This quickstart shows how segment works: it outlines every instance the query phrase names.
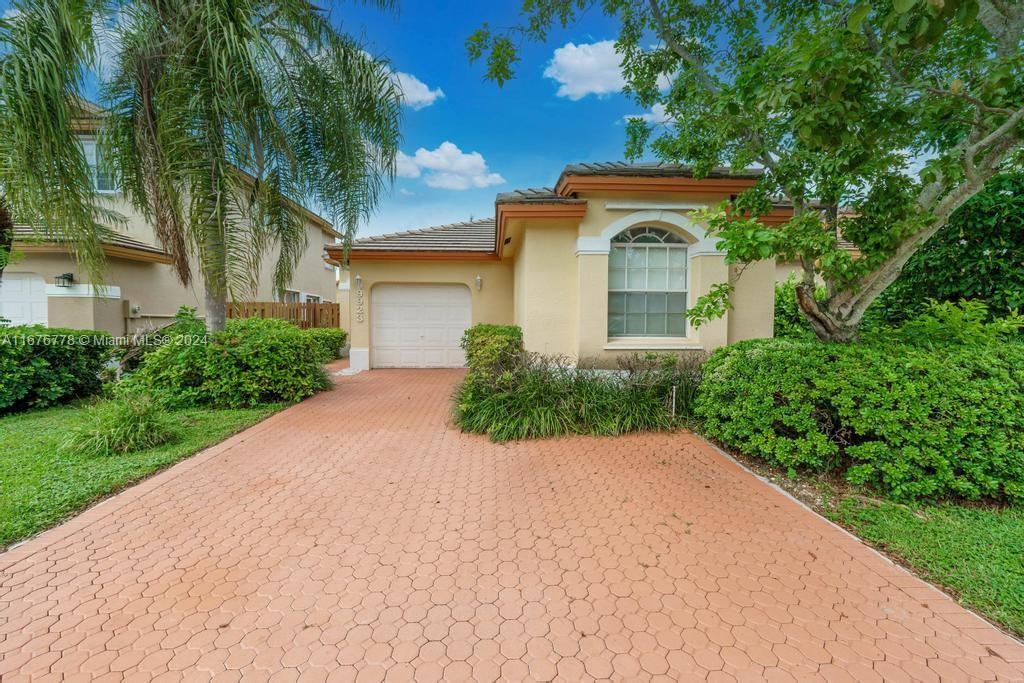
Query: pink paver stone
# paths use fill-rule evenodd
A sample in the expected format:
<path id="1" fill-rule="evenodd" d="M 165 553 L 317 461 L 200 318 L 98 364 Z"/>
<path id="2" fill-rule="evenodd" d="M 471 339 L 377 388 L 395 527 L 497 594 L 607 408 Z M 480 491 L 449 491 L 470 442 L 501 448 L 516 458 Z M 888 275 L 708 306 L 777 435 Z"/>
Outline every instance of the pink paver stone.
<path id="1" fill-rule="evenodd" d="M 582 437 L 500 444 L 460 432 L 450 423 L 450 397 L 462 371 L 376 371 L 338 378 L 334 389 L 287 410 L 0 556 L 0 679 L 263 680 L 588 680 L 593 677 L 635 680 L 717 680 L 1024 679 L 1024 647 L 744 470 L 692 434 L 640 434 L 617 438 Z"/>

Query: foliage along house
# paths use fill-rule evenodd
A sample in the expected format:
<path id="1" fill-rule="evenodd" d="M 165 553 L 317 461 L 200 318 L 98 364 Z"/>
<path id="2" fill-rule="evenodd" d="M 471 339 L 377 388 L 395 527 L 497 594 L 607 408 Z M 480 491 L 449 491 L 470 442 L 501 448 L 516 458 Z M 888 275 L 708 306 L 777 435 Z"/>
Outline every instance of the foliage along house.
<path id="1" fill-rule="evenodd" d="M 97 157 L 97 134 L 102 123 L 104 110 L 90 103 L 82 103 L 83 113 L 76 123 L 86 157 L 92 169 L 95 189 L 106 201 L 106 205 L 124 217 L 124 224 L 105 238 L 106 276 L 102 287 L 93 286 L 65 243 L 37 236 L 26 226 L 15 227 L 14 253 L 21 256 L 5 268 L 0 285 L 0 316 L 16 324 L 34 324 L 82 329 L 98 329 L 120 334 L 155 328 L 169 321 L 181 306 L 195 307 L 200 317 L 204 311 L 203 281 L 198 263 L 193 260 L 193 283 L 187 288 L 177 279 L 167 253 L 159 246 L 153 227 L 138 213 L 101 170 Z M 294 205 L 305 221 L 308 246 L 282 299 L 291 302 L 319 301 L 335 302 L 337 294 L 336 266 L 325 258 L 322 243 L 342 237 L 329 222 L 304 207 Z M 248 298 L 257 301 L 273 300 L 272 272 L 277 253 L 265 254 L 257 286 Z"/>
<path id="2" fill-rule="evenodd" d="M 514 324 L 522 327 L 527 350 L 612 364 L 619 354 L 649 351 L 710 350 L 743 339 L 772 336 L 776 266 L 773 259 L 750 265 L 741 274 L 727 263 L 715 240 L 688 213 L 742 192 L 757 182 L 759 172 L 732 173 L 722 168 L 696 180 L 690 168 L 681 165 L 608 163 L 570 165 L 563 170 L 554 188 L 521 190 L 497 195 L 495 217 L 355 240 L 350 247 L 348 302 L 343 301 L 342 321 L 350 328 L 351 368 L 390 367 L 455 367 L 465 363 L 458 341 L 466 328 L 475 323 Z M 735 279 L 732 307 L 725 316 L 694 329 L 683 317 L 688 307 L 715 284 Z M 779 206 L 763 219 L 768 225 L 787 221 L 791 211 Z M 346 257 L 342 245 L 327 245 L 328 254 L 337 261 Z"/>

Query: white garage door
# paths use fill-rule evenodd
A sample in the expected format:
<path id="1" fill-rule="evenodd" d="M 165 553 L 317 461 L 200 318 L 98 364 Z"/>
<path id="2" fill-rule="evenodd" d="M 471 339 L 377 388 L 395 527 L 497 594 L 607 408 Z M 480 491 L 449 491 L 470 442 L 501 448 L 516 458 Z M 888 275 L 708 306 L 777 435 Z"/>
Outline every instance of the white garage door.
<path id="1" fill-rule="evenodd" d="M 464 353 L 459 345 L 460 338 L 471 323 L 471 299 L 469 289 L 462 285 L 441 285 L 421 284 L 409 285 L 375 285 L 371 291 L 371 366 L 379 368 L 405 368 L 462 367 L 465 363 Z"/>
<path id="2" fill-rule="evenodd" d="M 36 274 L 28 273 L 15 273 L 5 272 L 0 281 L 0 316 L 9 320 L 15 325 L 37 324 L 46 325 L 48 318 L 48 305 L 44 279 Z"/>

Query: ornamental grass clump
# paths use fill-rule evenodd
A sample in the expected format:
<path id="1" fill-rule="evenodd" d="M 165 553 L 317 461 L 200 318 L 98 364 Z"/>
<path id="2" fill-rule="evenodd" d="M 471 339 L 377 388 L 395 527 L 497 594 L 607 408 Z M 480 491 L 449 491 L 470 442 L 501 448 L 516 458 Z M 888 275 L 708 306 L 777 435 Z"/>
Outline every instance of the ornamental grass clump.
<path id="1" fill-rule="evenodd" d="M 569 434 L 615 435 L 628 432 L 670 429 L 691 416 L 693 400 L 700 381 L 702 357 L 647 354 L 630 356 L 620 360 L 617 369 L 611 370 L 575 364 L 571 359 L 523 352 L 519 328 L 478 326 L 470 329 L 464 339 L 469 373 L 457 392 L 455 415 L 460 428 L 468 432 L 488 434 L 495 441 L 562 436 Z"/>
<path id="2" fill-rule="evenodd" d="M 114 400 L 101 401 L 88 409 L 88 413 L 82 424 L 71 431 L 63 443 L 62 450 L 70 454 L 86 457 L 97 457 L 125 455 L 155 447 L 174 440 L 177 436 L 177 427 L 173 418 L 159 402 L 145 394 L 129 394 Z"/>

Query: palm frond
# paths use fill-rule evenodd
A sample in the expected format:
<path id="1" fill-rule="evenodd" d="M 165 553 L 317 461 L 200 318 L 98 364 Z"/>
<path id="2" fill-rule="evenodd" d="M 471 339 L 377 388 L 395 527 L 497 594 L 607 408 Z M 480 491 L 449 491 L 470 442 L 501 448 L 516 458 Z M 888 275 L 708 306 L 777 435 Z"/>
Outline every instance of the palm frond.
<path id="1" fill-rule="evenodd" d="M 94 282 L 102 282 L 105 261 L 101 238 L 103 228 L 119 221 L 118 215 L 101 205 L 93 186 L 92 173 L 75 132 L 75 122 L 81 115 L 84 74 L 95 60 L 91 17 L 101 6 L 86 0 L 52 0 L 45 2 L 15 2 L 14 14 L 0 22 L 0 184 L 16 221 L 25 223 L 48 238 L 67 242 Z"/>

